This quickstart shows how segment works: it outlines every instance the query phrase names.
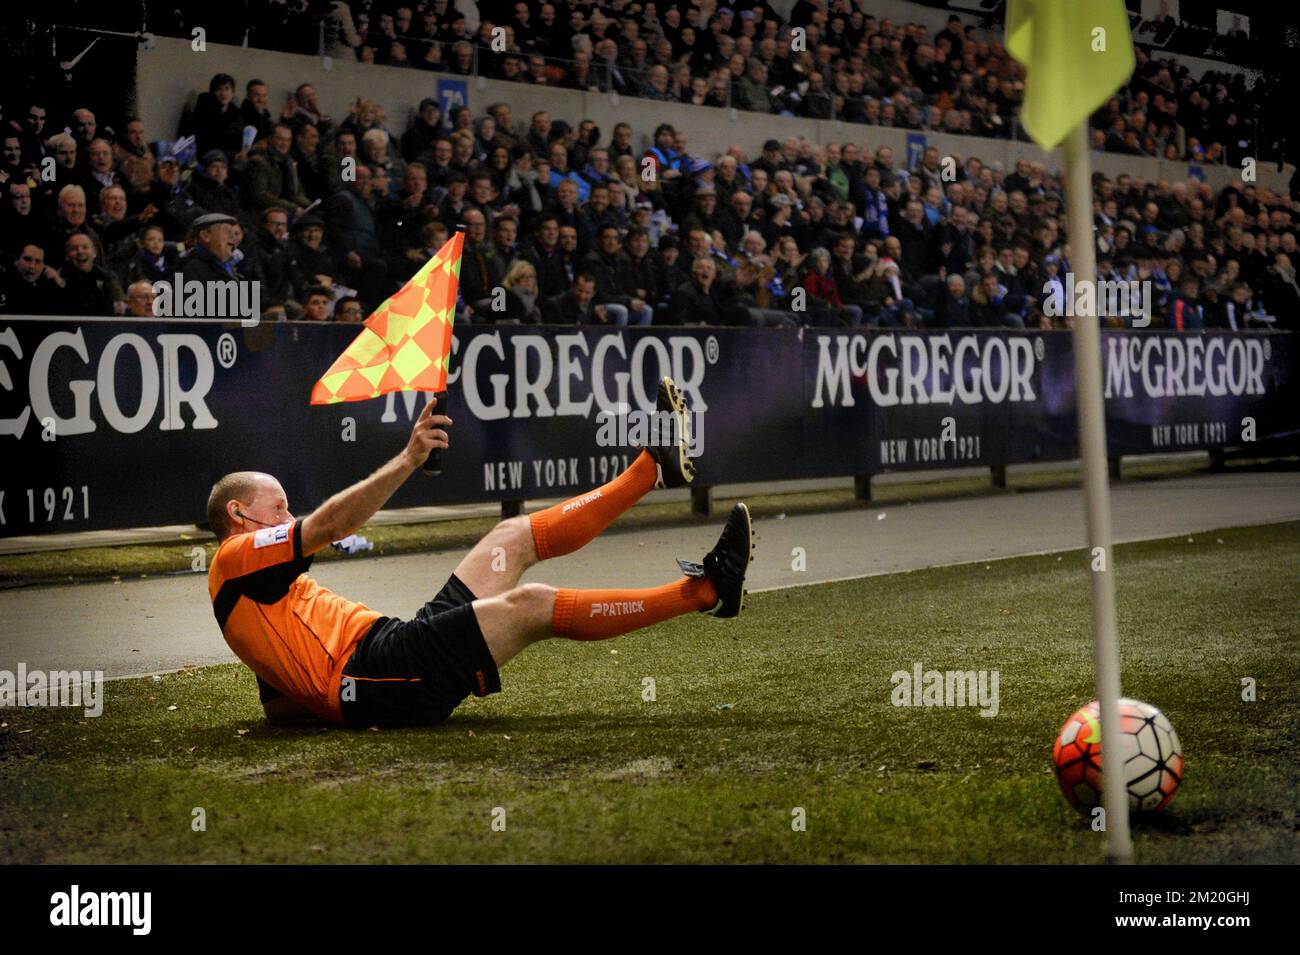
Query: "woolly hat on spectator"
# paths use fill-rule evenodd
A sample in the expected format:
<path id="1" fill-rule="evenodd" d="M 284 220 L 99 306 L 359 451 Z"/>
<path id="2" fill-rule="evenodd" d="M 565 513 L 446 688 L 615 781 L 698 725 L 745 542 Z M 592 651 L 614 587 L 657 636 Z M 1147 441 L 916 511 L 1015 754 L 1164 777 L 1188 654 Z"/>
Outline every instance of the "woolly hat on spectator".
<path id="1" fill-rule="evenodd" d="M 217 163 L 225 164 L 229 165 L 225 153 L 218 149 L 212 149 L 205 153 L 202 158 L 200 164 L 205 168 Z"/>
<path id="2" fill-rule="evenodd" d="M 320 218 L 314 215 L 306 215 L 299 219 L 292 228 L 295 233 L 309 228 L 324 228 L 324 221 Z"/>
<path id="3" fill-rule="evenodd" d="M 765 152 L 780 151 L 781 146 L 780 142 L 774 139 L 769 139 L 764 142 L 762 149 Z"/>

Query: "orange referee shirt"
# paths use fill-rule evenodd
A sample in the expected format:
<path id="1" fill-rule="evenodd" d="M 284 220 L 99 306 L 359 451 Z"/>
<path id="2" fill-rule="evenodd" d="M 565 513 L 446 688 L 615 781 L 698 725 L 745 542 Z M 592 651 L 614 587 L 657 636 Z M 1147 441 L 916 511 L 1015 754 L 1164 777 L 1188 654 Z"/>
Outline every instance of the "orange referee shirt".
<path id="1" fill-rule="evenodd" d="M 343 670 L 354 648 L 381 614 L 322 588 L 305 573 L 313 558 L 302 554 L 302 520 L 233 536 L 221 543 L 209 569 L 209 594 L 223 637 L 235 653 L 265 684 L 324 719 L 343 724 L 339 698 Z"/>

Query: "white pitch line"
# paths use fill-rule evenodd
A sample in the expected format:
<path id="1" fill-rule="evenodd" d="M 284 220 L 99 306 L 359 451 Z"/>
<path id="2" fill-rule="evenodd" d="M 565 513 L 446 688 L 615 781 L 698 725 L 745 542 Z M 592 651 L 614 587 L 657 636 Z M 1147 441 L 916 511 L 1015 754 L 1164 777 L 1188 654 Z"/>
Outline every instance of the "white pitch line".
<path id="1" fill-rule="evenodd" d="M 763 593 L 800 587 L 807 587 L 887 576 L 907 574 L 983 563 L 987 564 L 1033 556 L 1047 556 L 1070 553 L 1077 550 L 1086 550 L 1086 543 L 1073 548 L 1029 551 L 986 558 L 980 558 L 936 564 L 900 570 L 884 570 L 794 584 L 786 584 L 762 588 L 748 589 L 746 593 Z M 1235 530 L 1247 527 L 1258 527 L 1294 522 L 1298 518 L 1290 517 L 1242 525 L 1183 531 L 1173 535 L 1167 534 L 1126 538 L 1113 540 L 1112 544 L 1126 544 L 1165 540 L 1184 535 L 1204 534 Z"/>

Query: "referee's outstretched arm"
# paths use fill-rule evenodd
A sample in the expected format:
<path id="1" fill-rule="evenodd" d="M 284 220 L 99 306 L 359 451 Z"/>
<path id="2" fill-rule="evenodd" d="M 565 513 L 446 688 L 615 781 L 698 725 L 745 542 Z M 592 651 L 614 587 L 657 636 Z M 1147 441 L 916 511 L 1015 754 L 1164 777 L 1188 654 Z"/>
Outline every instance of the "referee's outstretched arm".
<path id="1" fill-rule="evenodd" d="M 432 450 L 449 448 L 449 439 L 445 427 L 453 423 L 448 416 L 431 414 L 437 399 L 433 398 L 428 402 L 413 428 L 407 446 L 397 455 L 365 479 L 333 495 L 303 520 L 302 549 L 304 554 L 312 554 L 329 544 L 357 532 L 426 459 Z"/>

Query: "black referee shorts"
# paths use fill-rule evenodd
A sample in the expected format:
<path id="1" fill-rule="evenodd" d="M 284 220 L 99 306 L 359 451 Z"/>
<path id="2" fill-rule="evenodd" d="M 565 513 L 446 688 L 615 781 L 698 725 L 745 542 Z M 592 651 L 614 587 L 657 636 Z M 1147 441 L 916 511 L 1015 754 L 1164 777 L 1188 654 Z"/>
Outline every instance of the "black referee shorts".
<path id="1" fill-rule="evenodd" d="M 499 675 L 472 608 L 475 596 L 454 573 L 435 597 L 423 606 L 411 620 L 379 618 L 360 642 L 344 668 L 340 697 L 342 716 L 349 727 L 430 725 L 444 721 L 468 695 L 482 696 L 501 691 Z"/>

